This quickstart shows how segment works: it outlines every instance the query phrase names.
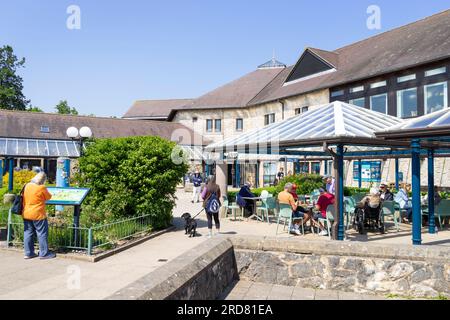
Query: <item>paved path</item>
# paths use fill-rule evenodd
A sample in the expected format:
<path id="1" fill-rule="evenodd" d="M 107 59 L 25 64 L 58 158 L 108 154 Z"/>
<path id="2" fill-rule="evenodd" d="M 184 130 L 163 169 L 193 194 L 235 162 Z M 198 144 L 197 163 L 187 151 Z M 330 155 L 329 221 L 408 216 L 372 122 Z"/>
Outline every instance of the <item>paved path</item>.
<path id="1" fill-rule="evenodd" d="M 181 191 L 177 191 L 178 204 L 174 211 L 174 223 L 178 230 L 166 233 L 104 260 L 94 263 L 59 258 L 51 260 L 43 261 L 36 259 L 24 261 L 22 253 L 0 250 L 0 299 L 103 299 L 120 289 L 159 267 L 207 239 L 206 215 L 202 213 L 198 218 L 198 232 L 200 236 L 188 239 L 183 230 L 183 221 L 180 217 L 185 211 L 195 214 L 201 210 L 201 203 L 192 204 L 190 200 L 191 194 Z M 249 221 L 231 221 L 223 218 L 221 232 L 228 235 L 250 235 L 275 236 L 276 228 L 276 223 L 270 224 L 253 220 Z M 411 231 L 409 226 L 402 225 L 402 230 L 398 234 L 393 228 L 385 235 L 369 234 L 369 237 L 357 235 L 353 232 L 349 234 L 349 240 L 375 241 L 387 243 L 411 243 Z M 450 231 L 444 231 L 435 236 L 424 234 L 424 243 L 434 243 L 438 245 L 450 246 Z M 328 237 L 322 237 L 317 235 L 307 234 L 304 238 L 328 241 Z M 283 231 L 281 226 L 278 237 L 295 237 Z M 76 287 L 76 274 L 80 275 L 80 286 Z"/>
<path id="2" fill-rule="evenodd" d="M 225 293 L 221 298 L 225 300 L 387 300 L 387 297 L 374 295 L 353 293 L 331 290 L 324 290 L 305 288 L 293 286 L 288 286 L 260 283 L 241 280 L 229 288 L 229 292 Z"/>

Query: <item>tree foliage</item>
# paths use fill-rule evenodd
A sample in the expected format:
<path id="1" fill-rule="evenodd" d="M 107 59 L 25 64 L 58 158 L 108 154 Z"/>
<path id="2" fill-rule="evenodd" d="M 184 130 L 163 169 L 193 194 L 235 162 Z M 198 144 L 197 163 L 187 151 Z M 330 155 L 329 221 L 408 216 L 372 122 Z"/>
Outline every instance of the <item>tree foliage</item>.
<path id="1" fill-rule="evenodd" d="M 27 108 L 26 111 L 33 112 L 43 112 L 43 110 L 38 107 L 34 106 L 31 106 Z"/>
<path id="2" fill-rule="evenodd" d="M 56 106 L 55 108 L 58 114 L 65 114 L 78 115 L 78 111 L 74 108 L 71 108 L 68 104 L 67 100 L 61 100 Z"/>
<path id="3" fill-rule="evenodd" d="M 0 47 L 0 109 L 15 110 L 26 110 L 26 107 L 30 101 L 26 99 L 22 92 L 23 88 L 23 79 L 17 74 L 17 70 L 25 65 L 25 58 L 20 59 L 14 54 L 12 46 L 7 46 Z"/>
<path id="4" fill-rule="evenodd" d="M 171 157 L 172 151 L 176 144 L 159 137 L 129 137 L 125 138 L 101 139 L 89 143 L 83 157 L 79 161 L 81 173 L 78 180 L 80 184 L 91 188 L 91 192 L 86 201 L 88 211 L 91 218 L 90 224 L 100 223 L 126 217 L 148 214 L 152 215 L 152 225 L 154 229 L 166 227 L 171 222 L 173 209 L 175 202 L 175 193 L 177 184 L 181 181 L 188 168 L 187 163 L 174 164 Z"/>

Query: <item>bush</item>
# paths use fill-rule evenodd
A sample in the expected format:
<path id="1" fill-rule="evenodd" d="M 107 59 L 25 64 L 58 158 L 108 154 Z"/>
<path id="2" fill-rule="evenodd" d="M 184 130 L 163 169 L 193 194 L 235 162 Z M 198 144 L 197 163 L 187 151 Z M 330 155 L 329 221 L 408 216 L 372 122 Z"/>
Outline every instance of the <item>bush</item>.
<path id="1" fill-rule="evenodd" d="M 79 160 L 81 174 L 77 176 L 78 183 L 82 186 L 91 188 L 91 191 L 85 202 L 82 215 L 88 225 L 94 225 L 128 217 L 147 214 L 152 215 L 152 228 L 157 229 L 166 227 L 170 224 L 172 217 L 172 210 L 175 204 L 175 195 L 176 187 L 187 171 L 188 167 L 185 162 L 176 165 L 172 160 L 172 151 L 177 144 L 158 137 L 129 137 L 125 138 L 103 139 L 95 140 L 88 144 L 85 153 Z"/>
<path id="2" fill-rule="evenodd" d="M 315 190 L 325 186 L 325 184 L 322 176 L 315 174 L 300 174 L 288 176 L 282 179 L 276 187 L 276 194 L 284 190 L 284 185 L 289 182 L 297 184 L 297 194 L 301 195 L 310 194 Z"/>
<path id="3" fill-rule="evenodd" d="M 13 176 L 14 188 L 18 188 L 20 189 L 33 178 L 36 174 L 35 172 L 28 170 L 21 170 L 19 171 L 14 171 L 14 172 Z M 3 185 L 7 187 L 8 186 L 9 176 L 9 172 L 7 172 L 3 177 Z"/>

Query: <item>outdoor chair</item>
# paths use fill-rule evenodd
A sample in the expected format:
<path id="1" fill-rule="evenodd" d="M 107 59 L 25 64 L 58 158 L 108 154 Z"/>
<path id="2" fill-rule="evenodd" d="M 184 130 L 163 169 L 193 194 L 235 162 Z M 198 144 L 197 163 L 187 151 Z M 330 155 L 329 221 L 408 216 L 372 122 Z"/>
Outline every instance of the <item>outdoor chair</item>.
<path id="1" fill-rule="evenodd" d="M 351 196 L 354 200 L 356 204 L 357 203 L 361 201 L 366 195 L 365 193 L 356 193 Z"/>
<path id="2" fill-rule="evenodd" d="M 353 198 L 349 197 L 345 197 L 344 202 L 344 211 L 346 219 L 346 230 L 348 230 L 351 225 L 350 221 L 354 220 L 353 219 L 356 206 L 356 203 L 355 203 Z"/>
<path id="3" fill-rule="evenodd" d="M 290 234 L 291 230 L 291 226 L 293 221 L 292 214 L 292 207 L 288 204 L 279 204 L 279 210 L 278 214 L 277 223 L 276 235 L 278 235 L 278 229 L 280 222 L 281 219 L 285 220 L 284 221 L 284 225 L 283 230 L 284 232 L 286 225 L 287 220 L 288 222 L 288 233 Z M 295 218 L 295 220 L 301 220 L 301 225 L 302 233 L 304 236 L 304 233 L 303 218 Z"/>
<path id="4" fill-rule="evenodd" d="M 266 215 L 267 218 L 267 221 L 269 221 L 268 214 L 267 198 L 262 198 L 261 203 L 261 205 L 256 208 L 256 213 L 257 217 L 259 217 L 259 213 L 261 213 L 261 218 L 263 222 Z"/>
<path id="5" fill-rule="evenodd" d="M 271 196 L 267 198 L 266 202 L 268 211 L 267 214 L 267 222 L 270 223 L 270 213 L 272 210 L 274 218 L 278 216 L 277 210 L 278 212 L 277 203 L 275 197 Z"/>
<path id="6" fill-rule="evenodd" d="M 439 204 L 435 206 L 435 217 L 437 217 L 439 222 L 440 229 L 442 230 L 444 225 L 443 223 L 446 217 L 450 217 L 450 200 L 448 199 L 444 199 L 439 202 Z M 428 215 L 428 209 L 424 209 L 422 212 L 422 215 Z"/>
<path id="7" fill-rule="evenodd" d="M 228 215 L 228 211 L 231 210 L 231 215 L 234 215 L 234 220 L 237 221 L 236 214 L 240 209 L 242 220 L 244 217 L 243 208 L 240 207 L 236 204 L 229 204 L 227 197 L 224 197 L 224 200 L 222 206 L 226 209 L 224 210 L 225 214 L 225 219 Z"/>
<path id="8" fill-rule="evenodd" d="M 382 221 L 384 225 L 384 217 L 387 216 L 392 216 L 397 232 L 399 232 L 399 224 L 401 220 L 400 212 L 398 216 L 398 218 L 396 212 L 397 212 L 396 208 L 395 203 L 394 201 L 383 201 L 382 204 Z"/>
<path id="9" fill-rule="evenodd" d="M 322 223 L 327 229 L 328 235 L 328 237 L 331 241 L 331 225 L 334 221 L 335 211 L 335 206 L 332 204 L 331 204 L 327 207 L 326 214 L 326 218 L 319 218 L 318 221 Z"/>

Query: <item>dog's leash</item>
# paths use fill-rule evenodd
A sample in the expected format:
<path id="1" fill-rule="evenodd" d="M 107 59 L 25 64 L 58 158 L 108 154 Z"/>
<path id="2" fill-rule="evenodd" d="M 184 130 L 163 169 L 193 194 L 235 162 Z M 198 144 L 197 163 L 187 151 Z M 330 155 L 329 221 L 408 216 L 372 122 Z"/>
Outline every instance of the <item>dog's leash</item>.
<path id="1" fill-rule="evenodd" d="M 195 219 L 201 212 L 205 210 L 205 208 L 201 208 L 203 209 L 193 217 L 190 219 Z"/>

